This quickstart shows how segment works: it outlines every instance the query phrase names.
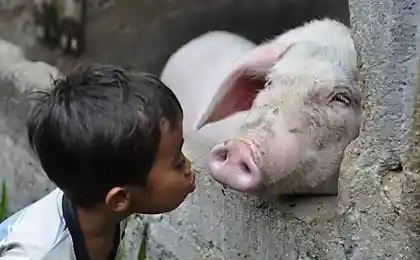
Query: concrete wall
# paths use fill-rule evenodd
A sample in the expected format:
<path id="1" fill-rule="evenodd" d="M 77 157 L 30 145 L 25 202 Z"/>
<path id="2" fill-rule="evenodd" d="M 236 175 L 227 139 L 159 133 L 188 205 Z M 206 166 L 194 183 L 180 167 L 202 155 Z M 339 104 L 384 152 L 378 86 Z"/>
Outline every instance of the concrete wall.
<path id="1" fill-rule="evenodd" d="M 143 230 L 147 225 L 147 247 L 148 259 L 285 259 L 418 259 L 418 207 L 416 194 L 420 191 L 418 172 L 418 153 L 409 137 L 410 130 L 419 123 L 417 118 L 410 119 L 413 110 L 419 106 L 415 99 L 417 91 L 412 75 L 418 72 L 415 63 L 417 56 L 415 42 L 419 34 L 416 29 L 420 16 L 420 4 L 414 0 L 398 1 L 350 1 L 350 21 L 346 1 L 258 1 L 216 1 L 199 6 L 204 1 L 182 1 L 191 5 L 183 8 L 180 4 L 154 0 L 141 2 L 144 7 L 161 5 L 161 15 L 140 26 L 138 30 L 125 40 L 116 43 L 119 48 L 103 45 L 97 47 L 99 51 L 84 59 L 118 64 L 138 69 L 142 68 L 158 73 L 171 53 L 188 40 L 210 29 L 224 29 L 241 34 L 256 42 L 317 16 L 334 16 L 351 23 L 364 66 L 362 70 L 365 81 L 364 95 L 365 123 L 361 137 L 349 147 L 340 175 L 340 197 L 289 198 L 276 201 L 264 201 L 224 189 L 210 178 L 203 165 L 202 154 L 197 154 L 204 144 L 195 136 L 186 136 L 185 152 L 193 161 L 193 166 L 197 173 L 197 190 L 174 213 L 158 216 L 136 216 L 129 222 L 126 259 L 134 259 Z M 0 69 L 1 94 L 8 99 L 1 101 L 0 142 L 6 152 L 2 153 L 0 174 L 6 178 L 11 199 L 9 210 L 14 211 L 46 193 L 52 186 L 41 173 L 38 165 L 27 151 L 22 124 L 27 108 L 24 94 L 27 89 L 47 87 L 50 73 L 59 73 L 56 69 L 45 64 L 25 61 L 18 49 L 3 42 L 0 46 Z M 110 36 L 95 34 L 101 40 Z"/>
<path id="2" fill-rule="evenodd" d="M 21 50 L 16 46 L 2 40 L 0 40 L 0 130 L 0 147 L 3 149 L 0 157 L 0 181 L 6 180 L 7 186 L 8 204 L 7 208 L 10 214 L 29 204 L 43 196 L 52 189 L 53 185 L 47 181 L 38 163 L 29 151 L 27 144 L 24 121 L 30 104 L 27 99 L 26 95 L 27 91 L 48 87 L 50 82 L 50 75 L 54 76 L 59 74 L 57 69 L 43 62 L 31 62 L 26 60 Z"/>
<path id="3" fill-rule="evenodd" d="M 344 243 L 345 249 L 351 254 L 359 255 L 359 259 L 419 259 L 418 226 L 418 194 L 420 190 L 418 174 L 420 154 L 411 148 L 419 145 L 411 135 L 418 132 L 418 118 L 412 116 L 420 104 L 415 99 L 419 86 L 417 85 L 419 53 L 418 45 L 419 39 L 420 3 L 415 0 L 396 1 L 392 0 L 383 1 L 350 1 L 351 20 L 356 42 L 364 64 L 363 72 L 365 83 L 364 98 L 365 122 L 362 134 L 349 150 L 349 154 L 344 162 L 341 177 L 341 190 L 339 204 L 339 216 L 340 237 Z"/>

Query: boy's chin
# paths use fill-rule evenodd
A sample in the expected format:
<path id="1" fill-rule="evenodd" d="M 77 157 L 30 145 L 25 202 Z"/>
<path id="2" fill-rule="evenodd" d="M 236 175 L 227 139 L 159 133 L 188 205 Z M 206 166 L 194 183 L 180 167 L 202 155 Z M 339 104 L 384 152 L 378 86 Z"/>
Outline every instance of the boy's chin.
<path id="1" fill-rule="evenodd" d="M 142 214 L 155 215 L 169 213 L 177 209 L 183 202 L 182 200 L 181 202 L 173 205 L 168 205 L 156 208 L 143 208 L 133 211 L 132 214 Z"/>

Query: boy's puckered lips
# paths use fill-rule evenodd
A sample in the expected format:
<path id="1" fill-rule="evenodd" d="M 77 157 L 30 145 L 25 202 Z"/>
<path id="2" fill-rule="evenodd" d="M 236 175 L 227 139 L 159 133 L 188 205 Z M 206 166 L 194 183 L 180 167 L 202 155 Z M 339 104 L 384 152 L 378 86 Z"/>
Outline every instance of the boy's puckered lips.
<path id="1" fill-rule="evenodd" d="M 191 162 L 189 159 L 185 158 L 186 166 L 188 170 L 191 173 L 189 174 L 190 180 L 190 193 L 194 191 L 196 187 L 195 180 L 195 175 L 193 169 L 192 171 Z"/>

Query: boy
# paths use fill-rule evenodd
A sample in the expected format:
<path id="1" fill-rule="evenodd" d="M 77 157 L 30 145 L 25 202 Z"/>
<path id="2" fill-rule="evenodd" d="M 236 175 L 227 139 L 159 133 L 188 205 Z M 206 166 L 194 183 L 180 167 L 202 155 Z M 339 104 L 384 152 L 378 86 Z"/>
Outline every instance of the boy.
<path id="1" fill-rule="evenodd" d="M 63 79 L 55 80 L 53 89 L 47 93 L 41 93 L 37 104 L 30 114 L 27 125 L 29 141 L 49 179 L 59 187 L 43 198 L 13 215 L 0 225 L 0 260 L 115 260 L 124 228 L 123 222 L 129 215 L 137 213 L 152 214 L 169 212 L 178 207 L 195 188 L 195 179 L 190 169 L 190 163 L 184 156 L 181 150 L 183 144 L 182 109 L 174 93 L 153 75 L 143 73 L 133 74 L 112 66 L 95 64 L 85 67 L 79 67 Z"/>

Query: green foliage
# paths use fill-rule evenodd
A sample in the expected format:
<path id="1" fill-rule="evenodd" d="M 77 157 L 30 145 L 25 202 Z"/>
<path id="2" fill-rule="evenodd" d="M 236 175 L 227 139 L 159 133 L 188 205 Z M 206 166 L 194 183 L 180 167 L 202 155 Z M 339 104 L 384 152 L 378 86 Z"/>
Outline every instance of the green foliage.
<path id="1" fill-rule="evenodd" d="M 146 260 L 146 244 L 148 227 L 148 223 L 146 223 L 146 226 L 143 233 L 143 239 L 142 239 L 140 248 L 138 253 L 137 260 Z M 125 251 L 126 241 L 127 240 L 123 239 L 119 253 L 118 257 L 116 258 L 119 260 L 123 260 L 123 252 Z"/>
<path id="2" fill-rule="evenodd" d="M 139 260 L 145 260 L 146 258 L 146 242 L 148 238 L 149 224 L 150 223 L 146 222 L 145 225 L 143 232 L 143 237 L 140 248 L 137 258 Z"/>
<path id="3" fill-rule="evenodd" d="M 144 238 L 141 243 L 141 245 L 138 255 L 138 260 L 145 260 L 146 258 L 146 239 Z"/>
<path id="4" fill-rule="evenodd" d="M 138 260 L 146 260 L 145 244 L 146 239 L 142 239 L 141 244 L 141 246 L 138 255 Z M 122 245 L 120 249 L 119 254 L 117 258 L 119 260 L 123 260 L 123 253 L 125 250 L 126 241 L 124 239 L 122 242 Z"/>
<path id="5" fill-rule="evenodd" d="M 3 221 L 6 216 L 6 198 L 7 200 L 6 193 L 6 183 L 4 180 L 2 183 L 0 202 L 0 222 Z"/>
<path id="6" fill-rule="evenodd" d="M 125 250 L 125 248 L 126 242 L 124 238 L 121 242 L 121 247 L 118 253 L 117 260 L 123 260 L 123 254 Z"/>

